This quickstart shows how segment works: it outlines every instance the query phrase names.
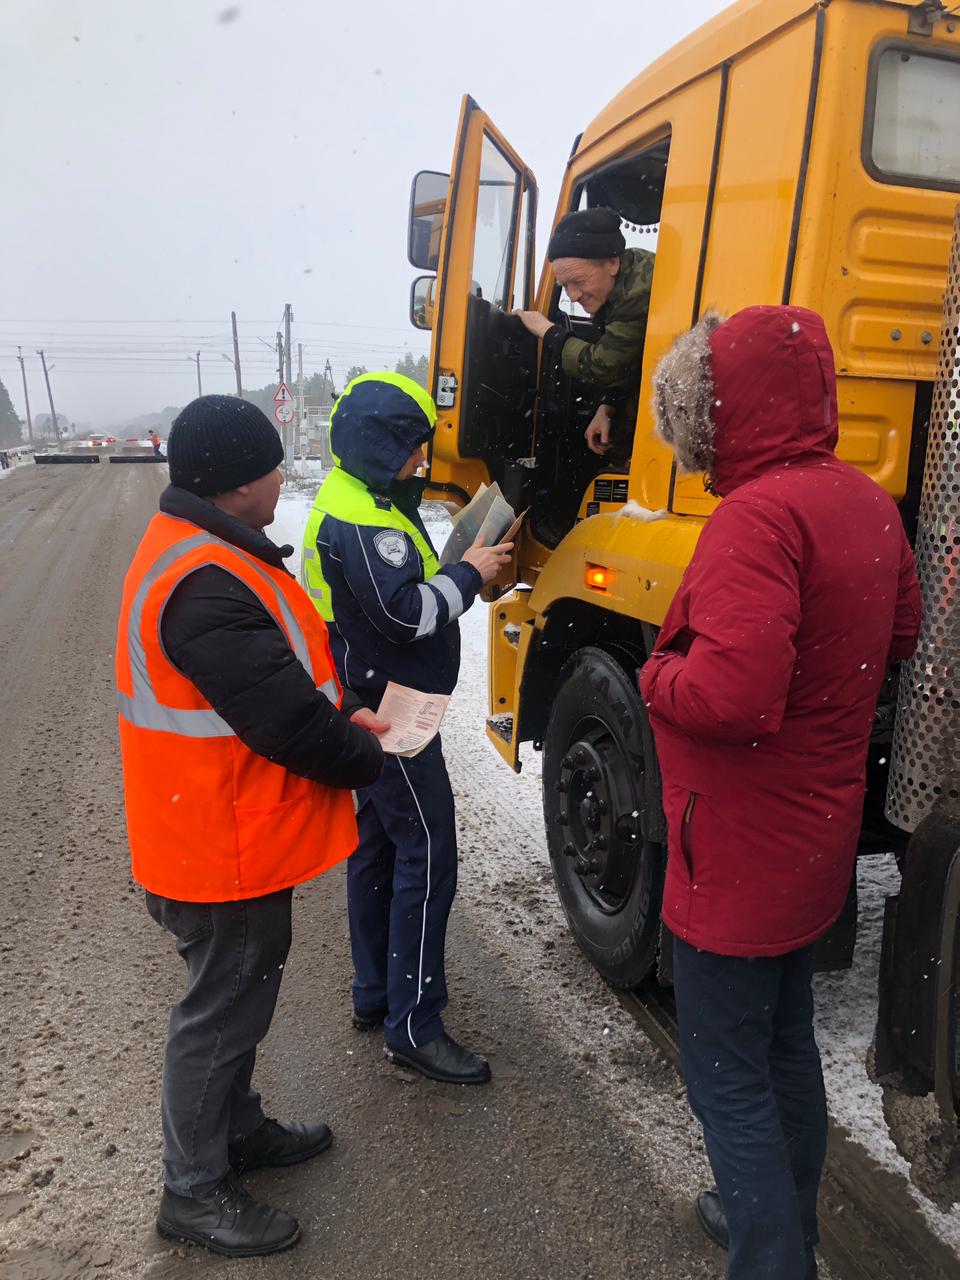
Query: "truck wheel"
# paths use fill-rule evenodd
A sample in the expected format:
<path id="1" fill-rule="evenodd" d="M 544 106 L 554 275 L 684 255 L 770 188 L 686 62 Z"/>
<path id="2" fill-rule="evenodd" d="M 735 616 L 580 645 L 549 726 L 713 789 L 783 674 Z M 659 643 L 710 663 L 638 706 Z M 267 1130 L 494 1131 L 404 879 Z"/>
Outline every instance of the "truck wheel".
<path id="1" fill-rule="evenodd" d="M 634 987 L 650 972 L 656 959 L 665 857 L 663 845 L 645 839 L 644 714 L 639 694 L 624 668 L 604 650 L 586 646 L 564 668 L 544 738 L 543 797 L 548 846 L 557 889 L 575 940 L 604 978 L 615 986 Z"/>

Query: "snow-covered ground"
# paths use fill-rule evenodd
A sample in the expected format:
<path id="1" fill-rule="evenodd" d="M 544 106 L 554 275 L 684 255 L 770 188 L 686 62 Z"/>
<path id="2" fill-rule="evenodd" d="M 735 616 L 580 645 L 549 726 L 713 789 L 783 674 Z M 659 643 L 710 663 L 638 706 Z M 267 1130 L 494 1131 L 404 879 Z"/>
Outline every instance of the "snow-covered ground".
<path id="1" fill-rule="evenodd" d="M 471 877 L 463 877 L 460 893 L 469 908 L 481 905 L 485 888 L 515 886 L 513 916 L 499 927 L 556 939 L 567 926 L 553 890 L 541 810 L 539 754 L 525 748 L 522 773 L 516 776 L 502 764 L 483 732 L 487 708 L 486 665 L 488 607 L 478 602 L 462 620 L 462 676 L 444 722 L 444 748 L 457 800 L 462 852 L 482 855 L 471 859 Z M 909 1168 L 887 1134 L 880 1088 L 869 1079 L 865 1064 L 874 1029 L 884 899 L 897 890 L 898 872 L 892 856 L 864 859 L 859 863 L 859 918 L 856 956 L 852 970 L 816 977 L 817 1025 L 831 1115 L 886 1169 L 909 1180 Z M 565 993 L 560 1017 L 564 1038 L 579 1047 L 578 1057 L 587 1064 L 596 1061 L 598 1045 L 603 1046 L 609 1102 L 623 1124 L 640 1126 L 651 1121 L 640 1092 L 629 1089 L 625 1071 L 634 1061 L 636 1029 L 599 981 L 573 997 Z M 290 542 L 296 549 L 287 566 L 299 574 L 301 539 L 318 475 L 290 484 L 281 495 L 275 523 L 268 531 L 275 542 Z M 960 1254 L 960 1204 L 942 1213 L 911 1182 L 910 1191 L 933 1230 Z M 442 547 L 450 520 L 439 505 L 428 505 L 423 513 L 434 544 Z M 541 968 L 544 982 L 551 981 L 550 964 L 539 950 L 528 962 Z"/>

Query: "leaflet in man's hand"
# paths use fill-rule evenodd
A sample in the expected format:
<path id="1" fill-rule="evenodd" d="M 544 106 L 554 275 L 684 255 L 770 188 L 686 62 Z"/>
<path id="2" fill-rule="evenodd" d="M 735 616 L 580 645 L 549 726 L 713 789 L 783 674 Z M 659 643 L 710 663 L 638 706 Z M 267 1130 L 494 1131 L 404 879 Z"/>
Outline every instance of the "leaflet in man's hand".
<path id="1" fill-rule="evenodd" d="M 483 534 L 483 545 L 490 546 L 509 539 L 505 535 L 516 532 L 521 520 L 504 498 L 498 484 L 494 483 L 491 487 L 481 484 L 471 501 L 453 517 L 453 527 L 440 557 L 440 567 L 461 561 L 463 555 L 473 544 L 479 535 Z"/>
<path id="2" fill-rule="evenodd" d="M 378 738 L 385 753 L 407 758 L 417 755 L 431 742 L 438 732 L 449 701 L 449 695 L 428 694 L 391 682 L 387 685 L 376 714 L 379 719 L 390 723 L 391 729 Z"/>

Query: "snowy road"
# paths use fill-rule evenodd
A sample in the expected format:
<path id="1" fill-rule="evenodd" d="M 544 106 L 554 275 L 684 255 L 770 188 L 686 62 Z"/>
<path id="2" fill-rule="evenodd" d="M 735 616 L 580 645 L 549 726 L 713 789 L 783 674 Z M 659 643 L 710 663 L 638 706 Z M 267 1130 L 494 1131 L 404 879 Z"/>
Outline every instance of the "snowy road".
<path id="1" fill-rule="evenodd" d="M 317 1275 L 355 1280 L 401 1275 L 548 1280 L 571 1277 L 719 1280 L 723 1262 L 695 1226 L 688 1200 L 706 1176 L 701 1144 L 680 1084 L 573 946 L 552 887 L 543 839 L 537 757 L 529 752 L 520 778 L 506 770 L 484 738 L 486 609 L 479 605 L 464 621 L 464 674 L 444 728 L 445 749 L 459 805 L 462 868 L 450 939 L 451 1031 L 490 1053 L 496 1076 L 492 1088 L 472 1091 L 430 1085 L 384 1065 L 377 1041 L 349 1028 L 349 969 L 341 871 L 322 878 L 296 894 L 294 946 L 273 1030 L 260 1055 L 259 1082 L 275 1114 L 320 1113 L 338 1134 L 331 1156 L 298 1169 L 251 1178 L 253 1190 L 300 1214 L 305 1238 L 297 1249 L 270 1262 L 225 1263 L 163 1244 L 151 1230 L 159 1182 L 158 1084 L 165 1015 L 182 982 L 176 955 L 128 879 L 112 698 L 113 635 L 122 573 L 164 480 L 164 468 L 101 467 L 19 470 L 0 486 L 0 704 L 5 732 L 0 794 L 0 997 L 5 1033 L 0 1062 L 0 1255 L 4 1280 L 89 1280 L 93 1276 L 174 1280 L 213 1271 L 228 1277 Z M 834 1114 L 849 1123 L 874 1124 L 878 1105 L 859 1063 L 870 1028 L 875 943 L 862 948 L 855 973 L 821 980 L 821 1018 Z M 298 544 L 309 496 L 292 492 L 283 498 L 274 537 Z M 861 902 L 864 915 L 878 912 L 888 871 L 871 862 Z M 960 1242 L 957 1212 L 937 1216 L 939 1230 Z M 879 1133 L 869 1141 L 883 1160 L 893 1160 Z"/>

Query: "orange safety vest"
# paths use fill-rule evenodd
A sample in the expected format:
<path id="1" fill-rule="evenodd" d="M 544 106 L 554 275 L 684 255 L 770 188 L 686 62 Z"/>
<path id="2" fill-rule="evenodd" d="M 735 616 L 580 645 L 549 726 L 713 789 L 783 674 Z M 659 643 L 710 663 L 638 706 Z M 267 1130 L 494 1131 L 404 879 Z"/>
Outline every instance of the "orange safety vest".
<path id="1" fill-rule="evenodd" d="M 178 900 L 216 902 L 256 897 L 307 881 L 353 853 L 358 841 L 352 794 L 295 775 L 245 746 L 195 687 L 167 658 L 160 637 L 161 615 L 174 589 L 191 571 L 211 564 L 228 571 L 252 591 L 276 622 L 317 687 L 339 708 L 341 693 L 329 647 L 326 627 L 306 593 L 291 576 L 184 520 L 159 513 L 149 523 L 125 579 L 116 652 L 120 736 L 128 833 L 134 879 L 153 893 Z"/>

